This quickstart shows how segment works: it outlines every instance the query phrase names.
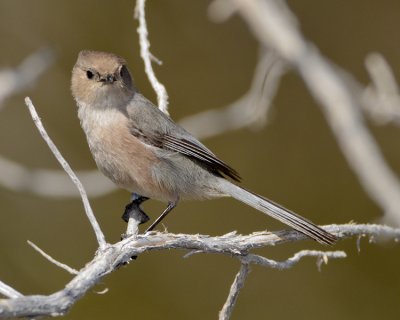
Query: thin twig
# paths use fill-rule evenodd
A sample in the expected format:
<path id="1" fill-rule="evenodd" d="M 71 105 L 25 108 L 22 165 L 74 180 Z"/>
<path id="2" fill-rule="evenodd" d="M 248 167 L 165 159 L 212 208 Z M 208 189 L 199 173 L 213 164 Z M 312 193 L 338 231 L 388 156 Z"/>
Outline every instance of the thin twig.
<path id="1" fill-rule="evenodd" d="M 136 5 L 134 17 L 139 20 L 139 26 L 137 30 L 139 37 L 140 49 L 140 53 L 145 65 L 145 71 L 149 79 L 151 84 L 157 95 L 159 109 L 168 115 L 168 95 L 164 85 L 159 82 L 154 72 L 151 61 L 155 61 L 156 63 L 161 64 L 162 62 L 155 57 L 150 51 L 150 42 L 148 38 L 148 31 L 147 24 L 145 16 L 145 4 L 146 0 L 137 0 Z"/>
<path id="2" fill-rule="evenodd" d="M 21 297 L 23 297 L 23 295 L 19 292 L 6 284 L 4 282 L 0 281 L 0 294 L 1 294 L 9 298 L 13 299 Z"/>
<path id="3" fill-rule="evenodd" d="M 41 254 L 44 258 L 48 260 L 52 263 L 61 268 L 65 270 L 71 274 L 77 275 L 80 272 L 75 269 L 65 264 L 58 261 L 53 258 L 32 242 L 28 240 L 27 243 L 35 250 Z"/>
<path id="4" fill-rule="evenodd" d="M 25 101 L 34 122 L 40 133 L 42 137 L 48 145 L 52 153 L 53 153 L 57 160 L 76 186 L 80 193 L 86 214 L 93 229 L 95 233 L 100 250 L 106 249 L 106 243 L 104 235 L 94 215 L 92 210 L 85 190 L 82 184 L 78 178 L 69 165 L 63 157 L 60 152 L 46 132 L 40 119 L 30 98 L 26 96 Z"/>
<path id="5" fill-rule="evenodd" d="M 236 303 L 240 291 L 243 287 L 248 275 L 250 271 L 250 266 L 246 263 L 242 263 L 240 269 L 235 278 L 233 283 L 232 283 L 228 297 L 224 305 L 219 314 L 219 320 L 226 320 L 230 319 L 234 306 Z"/>
<path id="6" fill-rule="evenodd" d="M 276 269 L 287 269 L 292 267 L 299 262 L 302 258 L 307 257 L 318 257 L 317 266 L 319 270 L 322 262 L 327 265 L 328 259 L 333 259 L 346 258 L 347 256 L 344 251 L 326 251 L 328 252 L 313 250 L 303 250 L 298 252 L 293 256 L 284 261 L 277 261 L 253 254 L 250 254 L 241 258 L 242 263 L 247 263 L 256 264 Z"/>

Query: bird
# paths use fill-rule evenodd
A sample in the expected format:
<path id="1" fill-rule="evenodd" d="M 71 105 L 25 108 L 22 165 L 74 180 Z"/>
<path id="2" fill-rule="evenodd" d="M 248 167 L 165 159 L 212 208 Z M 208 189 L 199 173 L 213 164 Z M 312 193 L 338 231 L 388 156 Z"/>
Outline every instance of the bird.
<path id="1" fill-rule="evenodd" d="M 125 59 L 112 53 L 88 50 L 83 50 L 79 54 L 72 71 L 71 90 L 78 108 L 78 115 L 91 152 L 99 170 L 119 187 L 127 190 L 134 195 L 132 202 L 138 204 L 148 199 L 153 199 L 169 203 L 161 215 L 146 231 L 151 231 L 181 200 L 192 199 L 210 199 L 222 197 L 232 197 L 285 224 L 319 243 L 331 245 L 337 241 L 336 236 L 326 231 L 309 220 L 260 195 L 239 186 L 240 177 L 237 171 L 220 159 L 210 150 L 187 131 L 176 123 L 138 91 Z"/>

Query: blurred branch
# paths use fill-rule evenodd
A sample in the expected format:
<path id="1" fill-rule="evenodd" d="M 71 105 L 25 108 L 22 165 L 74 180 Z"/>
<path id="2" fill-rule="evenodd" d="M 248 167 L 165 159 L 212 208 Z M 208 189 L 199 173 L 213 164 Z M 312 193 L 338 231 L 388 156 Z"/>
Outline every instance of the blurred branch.
<path id="1" fill-rule="evenodd" d="M 0 318 L 20 317 L 59 316 L 65 314 L 71 307 L 78 300 L 108 274 L 129 263 L 132 256 L 137 256 L 149 251 L 178 249 L 199 251 L 208 254 L 210 253 L 236 257 L 242 262 L 250 265 L 258 262 L 259 256 L 252 255 L 248 251 L 258 248 L 305 240 L 305 236 L 295 231 L 287 230 L 275 232 L 259 232 L 248 235 L 240 235 L 233 232 L 219 237 L 212 237 L 204 235 L 175 234 L 154 232 L 132 236 L 114 244 L 107 246 L 105 250 L 97 252 L 93 260 L 86 264 L 72 280 L 61 290 L 50 295 L 33 295 L 0 300 Z M 379 240 L 400 240 L 400 230 L 380 225 L 363 225 L 345 224 L 343 225 L 332 225 L 322 227 L 326 230 L 336 235 L 339 239 L 343 239 L 358 236 L 367 236 L 373 238 L 375 242 Z M 288 260 L 287 267 L 291 267 L 300 257 L 320 255 L 335 258 L 342 258 L 343 254 L 339 252 L 335 256 L 328 252 L 322 252 L 306 251 L 298 254 Z M 268 258 L 269 264 L 265 266 L 273 268 L 282 268 L 282 263 L 276 262 L 271 264 L 272 260 Z"/>
<path id="2" fill-rule="evenodd" d="M 4 187 L 17 192 L 28 191 L 39 196 L 65 198 L 68 197 L 79 197 L 78 191 L 64 171 L 59 170 L 39 169 L 29 169 L 16 162 L 7 159 L 0 155 L 0 185 Z M 115 185 L 108 180 L 97 170 L 89 170 L 87 171 L 77 171 L 77 175 L 85 186 L 88 195 L 94 197 L 110 193 L 116 189 Z"/>
<path id="3" fill-rule="evenodd" d="M 0 110 L 3 106 L 3 103 L 7 98 L 20 92 L 34 85 L 39 76 L 45 72 L 54 61 L 54 53 L 49 49 L 42 49 L 26 57 L 19 66 L 14 69 L 4 69 L 0 71 Z"/>
<path id="4" fill-rule="evenodd" d="M 34 122 L 39 132 L 60 164 L 64 170 L 68 175 L 79 191 L 84 206 L 85 212 L 89 221 L 90 222 L 95 233 L 100 250 L 104 250 L 106 247 L 106 243 L 104 235 L 96 219 L 92 210 L 85 190 L 82 184 L 78 178 L 69 165 L 63 157 L 45 130 L 32 102 L 29 97 L 25 97 L 25 102 L 28 108 Z"/>
<path id="5" fill-rule="evenodd" d="M 139 20 L 139 26 L 137 30 L 139 35 L 140 50 L 141 56 L 144 62 L 145 66 L 145 71 L 149 79 L 151 84 L 157 95 L 158 102 L 158 106 L 164 113 L 168 114 L 168 95 L 164 85 L 159 82 L 156 76 L 152 67 L 152 60 L 159 64 L 163 63 L 153 55 L 150 51 L 150 42 L 148 38 L 148 32 L 147 25 L 145 17 L 145 4 L 146 0 L 137 0 L 136 5 L 134 17 Z"/>
<path id="6" fill-rule="evenodd" d="M 372 83 L 362 91 L 361 101 L 365 111 L 369 114 L 372 119 L 379 123 L 385 124 L 391 122 L 400 125 L 400 95 L 398 85 L 392 70 L 387 62 L 381 54 L 377 53 L 372 53 L 367 56 L 365 63 L 368 72 L 372 81 Z"/>
<path id="7" fill-rule="evenodd" d="M 282 76 L 286 70 L 284 62 L 272 50 L 261 50 L 260 55 L 254 74 L 251 86 L 247 93 L 231 104 L 222 108 L 209 110 L 193 115 L 184 118 L 179 121 L 180 124 L 198 138 L 203 139 L 245 127 L 259 127 L 265 124 L 265 121 L 273 99 L 277 91 Z"/>
<path id="8" fill-rule="evenodd" d="M 400 225 L 400 184 L 395 174 L 387 164 L 373 136 L 365 124 L 361 112 L 361 103 L 358 96 L 354 95 L 348 87 L 343 75 L 350 76 L 323 57 L 313 45 L 306 40 L 300 32 L 295 18 L 284 1 L 268 0 L 255 0 L 251 1 L 243 0 L 219 0 L 217 8 L 223 18 L 224 9 L 228 12 L 237 11 L 247 23 L 260 43 L 265 47 L 275 50 L 278 55 L 298 71 L 314 97 L 318 102 L 328 122 L 347 161 L 357 176 L 368 195 L 383 209 L 386 217 Z"/>

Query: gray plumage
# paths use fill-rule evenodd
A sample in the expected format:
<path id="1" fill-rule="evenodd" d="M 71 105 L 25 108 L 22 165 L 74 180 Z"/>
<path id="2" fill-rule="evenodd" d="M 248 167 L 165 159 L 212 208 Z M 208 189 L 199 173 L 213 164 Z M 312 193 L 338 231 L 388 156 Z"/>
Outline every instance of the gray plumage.
<path id="1" fill-rule="evenodd" d="M 92 51 L 82 51 L 73 70 L 72 91 L 79 107 L 78 114 L 87 137 L 88 143 L 97 165 L 102 172 L 120 187 L 149 198 L 165 201 L 169 203 L 168 212 L 182 199 L 205 199 L 226 196 L 230 196 L 284 223 L 317 241 L 326 244 L 333 244 L 337 238 L 308 220 L 265 198 L 244 189 L 231 182 L 229 178 L 238 182 L 240 178 L 237 172 L 221 160 L 188 132 L 174 122 L 137 91 L 127 68 L 125 60 L 112 54 Z"/>

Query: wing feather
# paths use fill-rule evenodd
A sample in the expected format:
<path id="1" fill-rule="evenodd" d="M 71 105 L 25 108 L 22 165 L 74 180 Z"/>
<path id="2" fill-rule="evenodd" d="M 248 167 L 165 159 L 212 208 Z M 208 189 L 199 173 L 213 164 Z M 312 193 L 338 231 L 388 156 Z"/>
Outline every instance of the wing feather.
<path id="1" fill-rule="evenodd" d="M 236 181 L 240 182 L 240 177 L 237 171 L 218 158 L 200 142 L 184 129 L 175 123 L 166 115 L 140 94 L 136 94 L 132 102 L 127 109 L 127 114 L 129 121 L 131 134 L 138 138 L 143 142 L 154 147 L 179 153 L 184 156 L 198 163 L 206 169 L 214 174 L 222 177 L 226 176 Z"/>

